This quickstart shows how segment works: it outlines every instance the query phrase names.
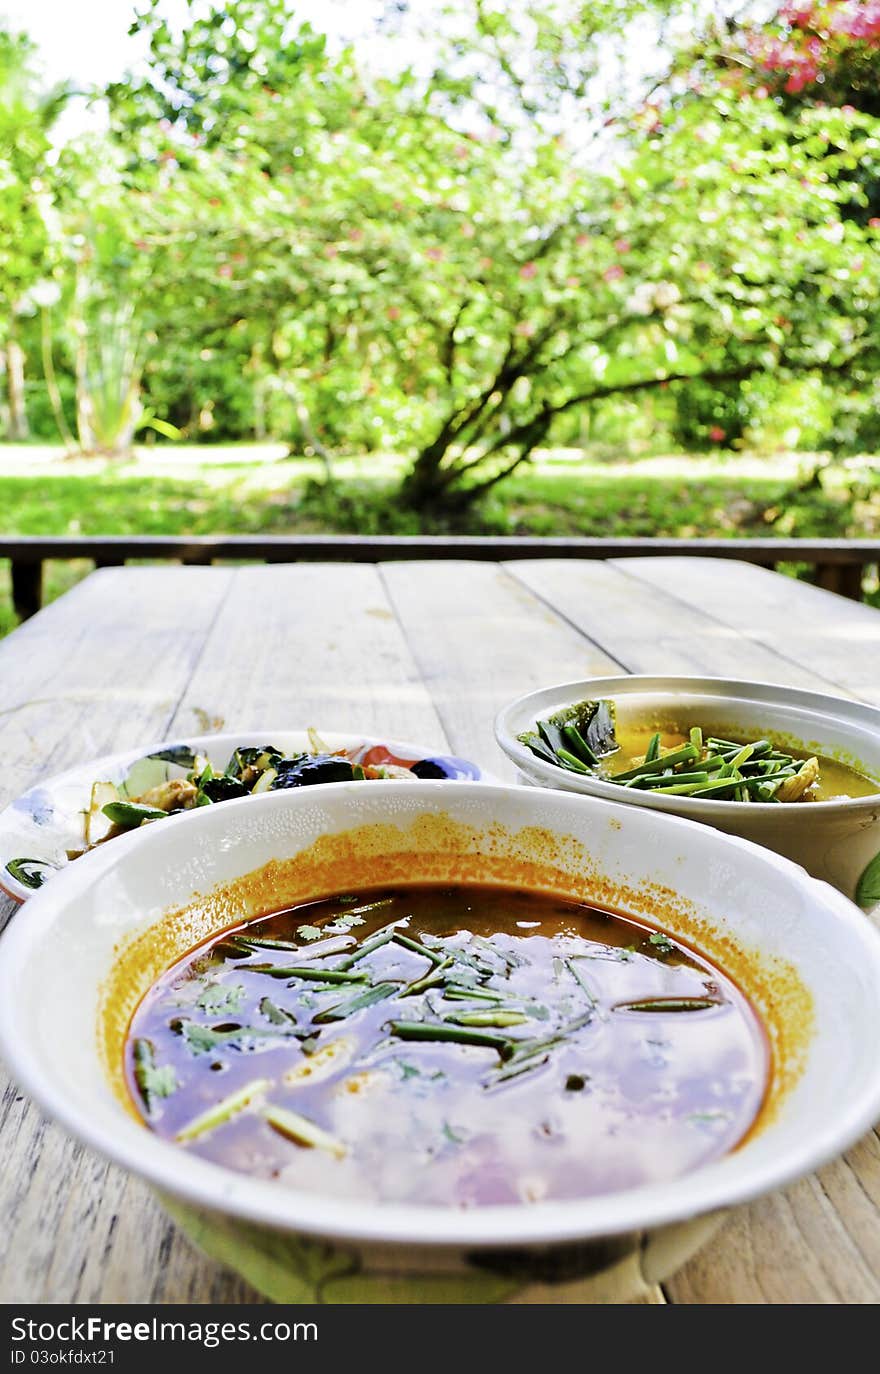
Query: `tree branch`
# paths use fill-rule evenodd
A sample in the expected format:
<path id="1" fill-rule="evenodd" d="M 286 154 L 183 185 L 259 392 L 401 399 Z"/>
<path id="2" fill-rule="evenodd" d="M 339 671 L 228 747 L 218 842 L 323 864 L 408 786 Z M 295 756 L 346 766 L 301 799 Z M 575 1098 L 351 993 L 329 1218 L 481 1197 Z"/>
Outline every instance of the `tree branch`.
<path id="1" fill-rule="evenodd" d="M 499 451 L 513 442 L 518 443 L 519 451 L 516 457 L 508 464 L 482 481 L 461 489 L 462 504 L 469 504 L 508 476 L 526 460 L 545 436 L 550 424 L 550 420 L 543 421 L 537 417 L 530 424 L 520 427 L 520 435 L 518 440 L 511 440 L 509 434 L 503 442 L 493 447 Z"/>
<path id="2" fill-rule="evenodd" d="M 543 408 L 541 413 L 560 414 L 580 404 L 584 404 L 621 394 L 631 394 L 674 382 L 703 381 L 713 384 L 744 380 L 760 371 L 768 370 L 763 362 L 756 361 L 734 368 L 685 373 L 672 373 L 662 377 L 648 378 L 632 382 L 608 386 L 575 396 L 556 406 Z M 797 359 L 782 357 L 779 361 L 780 370 L 795 372 L 819 371 L 825 373 L 840 373 L 848 371 L 867 351 L 867 345 L 834 364 L 817 359 Z"/>
<path id="3" fill-rule="evenodd" d="M 452 387 L 456 349 L 455 332 L 470 301 L 470 297 L 465 297 L 460 303 L 441 343 L 441 361 L 445 371 L 448 384 Z"/>
<path id="4" fill-rule="evenodd" d="M 599 388 L 570 398 L 558 405 L 546 404 L 529 419 L 502 436 L 476 457 L 458 465 L 456 471 L 459 476 L 482 465 L 495 454 L 513 445 L 527 443 L 534 430 L 541 430 L 544 435 L 555 417 L 577 406 L 623 394 L 632 394 L 672 383 L 697 380 L 716 385 L 734 381 L 741 381 L 765 369 L 764 363 L 758 361 L 734 368 L 710 370 L 702 373 L 677 373 Z M 865 348 L 834 364 L 823 363 L 817 360 L 787 360 L 783 365 L 788 371 L 817 371 L 841 373 L 850 369 L 865 352 Z M 539 440 L 533 440 L 527 449 L 510 467 L 511 471 L 522 462 Z M 467 488 L 469 493 L 484 489 L 484 484 L 475 484 Z M 492 485 L 501 477 L 494 477 L 487 485 Z M 505 468 L 500 476 L 508 475 Z"/>

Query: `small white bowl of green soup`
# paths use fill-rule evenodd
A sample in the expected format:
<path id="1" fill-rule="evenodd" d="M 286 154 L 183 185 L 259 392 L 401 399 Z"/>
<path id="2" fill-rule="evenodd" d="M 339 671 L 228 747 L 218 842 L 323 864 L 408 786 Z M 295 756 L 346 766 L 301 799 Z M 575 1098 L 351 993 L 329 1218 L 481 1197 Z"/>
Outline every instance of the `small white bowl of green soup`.
<path id="1" fill-rule="evenodd" d="M 762 844 L 802 865 L 812 875 L 831 883 L 867 910 L 880 903 L 880 710 L 863 703 L 764 683 L 662 676 L 628 676 L 591 679 L 549 687 L 515 700 L 498 714 L 495 736 L 526 782 L 679 815 Z"/>
<path id="2" fill-rule="evenodd" d="M 380 782 L 284 791 L 194 810 L 173 826 L 149 825 L 85 856 L 35 894 L 4 935 L 0 975 L 0 1048 L 21 1088 L 84 1143 L 148 1182 L 194 1242 L 278 1302 L 599 1302 L 643 1297 L 712 1235 L 727 1209 L 798 1178 L 848 1147 L 880 1116 L 880 1068 L 874 1048 L 880 1001 L 880 937 L 847 899 L 772 852 L 672 816 L 555 790 L 470 783 Z"/>

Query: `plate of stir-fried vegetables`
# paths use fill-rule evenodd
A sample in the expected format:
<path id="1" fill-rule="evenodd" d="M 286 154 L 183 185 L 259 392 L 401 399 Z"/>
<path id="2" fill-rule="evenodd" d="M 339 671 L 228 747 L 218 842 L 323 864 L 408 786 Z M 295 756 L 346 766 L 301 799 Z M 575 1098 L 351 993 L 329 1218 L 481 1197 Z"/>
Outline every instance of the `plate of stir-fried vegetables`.
<path id="1" fill-rule="evenodd" d="M 80 765 L 26 791 L 0 814 L 0 887 L 17 901 L 23 901 L 66 864 L 121 835 L 201 807 L 271 791 L 336 782 L 402 778 L 477 780 L 487 777 L 476 764 L 462 758 L 434 753 L 415 745 L 356 735 L 307 731 L 272 731 L 198 736 L 108 756 Z"/>

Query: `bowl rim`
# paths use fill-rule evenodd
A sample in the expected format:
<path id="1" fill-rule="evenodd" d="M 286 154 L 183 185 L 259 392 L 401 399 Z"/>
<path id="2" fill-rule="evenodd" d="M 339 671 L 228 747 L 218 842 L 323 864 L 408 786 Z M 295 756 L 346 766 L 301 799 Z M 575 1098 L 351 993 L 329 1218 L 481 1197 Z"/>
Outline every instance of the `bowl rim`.
<path id="1" fill-rule="evenodd" d="M 315 1196 L 243 1175 L 195 1156 L 152 1133 L 120 1109 L 112 1128 L 94 1120 L 87 1107 L 65 1091 L 18 1033 L 16 1015 L 17 967 L 27 960 L 30 951 L 76 899 L 114 868 L 162 844 L 160 827 L 148 827 L 70 866 L 56 882 L 40 890 L 5 933 L 0 964 L 0 1050 L 20 1087 L 65 1130 L 104 1157 L 185 1204 L 276 1230 L 356 1243 L 403 1244 L 422 1249 L 540 1246 L 640 1231 L 736 1205 L 788 1184 L 839 1155 L 872 1127 L 880 1114 L 880 1067 L 849 1104 L 822 1128 L 769 1160 L 749 1159 L 747 1145 L 673 1181 L 578 1200 L 482 1207 L 469 1210 Z M 880 982 L 880 935 L 856 907 L 829 886 L 810 878 L 798 866 L 757 845 L 674 816 L 662 816 L 649 822 L 667 830 L 683 827 L 702 843 L 717 844 L 783 877 L 825 908 L 828 917 L 847 924 Z M 526 789 L 493 783 L 377 781 L 373 795 L 378 802 L 383 791 L 393 798 L 405 787 L 426 807 L 452 800 L 451 793 L 471 794 L 476 787 L 499 807 L 509 795 L 521 802 Z M 211 829 L 235 824 L 236 806 L 258 805 L 267 810 L 295 807 L 302 794 L 290 791 L 234 801 L 188 814 L 179 822 Z M 594 811 L 597 819 L 628 821 L 633 814 L 626 806 L 554 792 L 542 795 L 542 807 L 577 808 L 585 824 Z M 323 785 L 352 798 L 352 822 L 357 821 L 357 782 Z"/>
<path id="2" fill-rule="evenodd" d="M 728 696 L 732 703 L 746 698 L 747 693 L 764 693 L 778 704 L 817 710 L 823 707 L 850 707 L 850 719 L 880 733 L 880 710 L 865 702 L 757 680 L 688 676 L 635 674 L 592 677 L 545 687 L 516 697 L 497 712 L 493 732 L 500 749 L 528 776 L 540 779 L 553 789 L 604 798 L 672 814 L 705 815 L 707 820 L 730 816 L 737 803 L 687 796 L 660 796 L 648 790 L 624 789 L 619 784 L 563 770 L 540 759 L 519 740 L 510 725 L 511 717 L 548 695 L 569 696 L 572 703 L 589 696 L 589 689 L 601 687 L 603 694 L 647 692 L 660 695 L 665 691 L 690 691 L 699 696 L 702 687 L 707 695 Z M 880 785 L 877 793 L 861 797 L 811 801 L 809 815 L 821 807 L 821 814 L 851 813 L 880 807 Z M 803 814 L 797 806 L 781 809 L 777 802 L 751 802 L 747 807 L 748 817 L 781 820 Z"/>
<path id="3" fill-rule="evenodd" d="M 254 729 L 230 730 L 171 736 L 144 745 L 107 753 L 83 760 L 36 782 L 13 797 L 0 810 L 0 827 L 7 816 L 33 794 L 67 786 L 76 782 L 86 770 L 95 770 L 92 781 L 101 780 L 100 769 L 117 770 L 128 768 L 160 751 L 183 745 L 199 750 L 206 750 L 222 746 L 224 752 L 241 746 L 243 741 L 258 737 L 262 740 L 307 736 L 308 729 L 261 727 Z M 333 749 L 345 749 L 361 745 L 371 747 L 385 745 L 393 751 L 410 752 L 415 758 L 438 757 L 465 764 L 476 772 L 476 780 L 495 780 L 479 763 L 460 755 L 436 751 L 428 755 L 421 745 L 414 742 L 353 731 L 325 731 L 312 727 Z M 37 890 L 26 886 L 7 871 L 4 858 L 0 855 L 0 892 L 19 904 L 32 900 Z M 59 869 L 50 880 L 56 880 Z"/>

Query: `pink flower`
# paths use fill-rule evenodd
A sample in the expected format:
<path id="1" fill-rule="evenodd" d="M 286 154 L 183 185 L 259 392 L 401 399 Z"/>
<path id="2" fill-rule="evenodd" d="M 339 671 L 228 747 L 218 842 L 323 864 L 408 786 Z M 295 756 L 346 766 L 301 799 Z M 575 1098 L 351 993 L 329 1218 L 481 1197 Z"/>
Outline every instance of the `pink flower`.
<path id="1" fill-rule="evenodd" d="M 575 276 L 567 276 L 565 284 L 570 289 L 577 289 L 580 285 L 580 279 Z"/>
<path id="2" fill-rule="evenodd" d="M 587 233 L 581 233 L 577 235 L 575 242 L 577 247 L 585 247 L 591 243 L 592 236 Z"/>
<path id="3" fill-rule="evenodd" d="M 537 265 L 533 261 L 522 264 L 519 270 L 519 277 L 524 280 L 531 280 L 537 275 Z"/>
<path id="4" fill-rule="evenodd" d="M 708 430 L 708 436 L 713 443 L 721 443 L 726 437 L 726 431 L 719 426 L 715 425 Z"/>
<path id="5" fill-rule="evenodd" d="M 810 5 L 800 4 L 790 4 L 782 7 L 779 12 L 779 18 L 792 27 L 806 28 L 813 19 L 813 10 Z"/>
<path id="6" fill-rule="evenodd" d="M 631 244 L 626 238 L 620 238 L 615 240 L 613 246 L 616 251 L 621 254 L 625 254 L 631 251 Z"/>
<path id="7" fill-rule="evenodd" d="M 222 263 L 217 270 L 217 275 L 223 278 L 231 278 L 233 274 L 233 270 L 231 265 L 227 263 Z"/>
<path id="8" fill-rule="evenodd" d="M 873 229 L 880 229 L 880 217 L 871 217 L 868 222 L 868 226 Z"/>
<path id="9" fill-rule="evenodd" d="M 805 86 L 815 81 L 819 73 L 818 63 L 808 59 L 800 59 L 798 69 L 793 72 L 785 84 L 785 91 L 792 94 L 796 94 L 803 90 Z"/>
<path id="10" fill-rule="evenodd" d="M 388 307 L 386 314 L 389 321 L 397 321 L 400 317 L 400 308 L 394 305 Z"/>
<path id="11" fill-rule="evenodd" d="M 610 282 L 618 280 L 624 276 L 624 269 L 618 264 L 614 264 L 605 269 L 602 275 L 606 282 Z"/>
<path id="12" fill-rule="evenodd" d="M 515 333 L 519 336 L 525 338 L 531 338 L 535 333 L 535 326 L 533 322 L 527 320 L 518 322 L 515 328 Z"/>
<path id="13" fill-rule="evenodd" d="M 475 227 L 471 221 L 463 221 L 460 227 L 460 231 L 463 237 L 467 239 L 472 239 L 475 235 Z"/>
<path id="14" fill-rule="evenodd" d="M 442 261 L 444 257 L 443 249 L 439 247 L 433 247 L 426 250 L 425 255 L 429 260 L 436 262 Z"/>

